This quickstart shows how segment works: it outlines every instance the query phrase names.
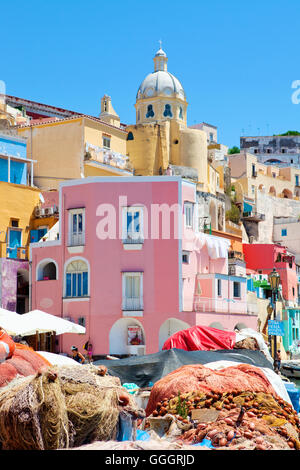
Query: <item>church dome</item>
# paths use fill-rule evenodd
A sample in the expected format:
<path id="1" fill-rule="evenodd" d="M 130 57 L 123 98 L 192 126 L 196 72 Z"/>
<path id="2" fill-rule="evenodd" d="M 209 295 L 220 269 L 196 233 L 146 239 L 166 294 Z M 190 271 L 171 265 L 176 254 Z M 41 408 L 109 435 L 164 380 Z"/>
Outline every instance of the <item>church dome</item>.
<path id="1" fill-rule="evenodd" d="M 164 95 L 169 96 L 174 95 L 179 95 L 180 98 L 184 100 L 185 98 L 185 93 L 183 88 L 180 82 L 175 76 L 168 72 L 159 70 L 155 72 L 148 74 L 139 87 L 137 95 L 137 99 Z"/>
<path id="2" fill-rule="evenodd" d="M 138 90 L 137 95 L 137 100 L 157 96 L 175 96 L 183 100 L 186 100 L 185 93 L 183 87 L 178 79 L 173 75 L 167 71 L 167 61 L 168 61 L 166 53 L 160 48 L 157 52 L 154 58 L 155 69 L 153 73 L 148 74 L 141 84 Z"/>

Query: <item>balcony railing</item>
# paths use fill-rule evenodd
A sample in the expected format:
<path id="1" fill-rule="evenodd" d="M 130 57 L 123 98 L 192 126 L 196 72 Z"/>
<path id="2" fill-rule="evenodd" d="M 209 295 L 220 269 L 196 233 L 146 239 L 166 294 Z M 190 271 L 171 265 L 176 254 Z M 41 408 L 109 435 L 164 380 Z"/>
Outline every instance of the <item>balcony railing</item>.
<path id="1" fill-rule="evenodd" d="M 6 249 L 6 258 L 24 260 L 28 260 L 28 246 L 11 247 L 7 246 Z"/>
<path id="2" fill-rule="evenodd" d="M 217 313 L 247 313 L 247 302 L 243 301 L 238 298 L 231 298 L 233 299 L 225 298 L 210 298 L 199 296 L 194 296 L 193 309 L 195 312 L 204 313 L 216 312 Z"/>
<path id="3" fill-rule="evenodd" d="M 144 239 L 141 237 L 127 237 L 123 239 L 122 238 L 122 243 L 125 244 L 142 244 L 144 243 Z"/>
<path id="4" fill-rule="evenodd" d="M 85 237 L 85 233 L 83 232 L 80 232 L 76 233 L 72 233 L 70 236 L 70 242 L 69 246 L 83 246 L 84 244 Z"/>
<path id="5" fill-rule="evenodd" d="M 251 211 L 247 212 L 243 212 L 242 218 L 245 220 L 251 220 L 259 222 L 260 221 L 264 221 L 265 219 L 265 214 L 262 214 L 255 211 Z"/>
<path id="6" fill-rule="evenodd" d="M 129 157 L 120 153 L 116 152 L 111 149 L 100 147 L 87 143 L 86 144 L 85 149 L 85 153 L 84 158 L 85 162 L 93 161 L 101 163 L 107 165 L 113 166 L 120 169 L 125 170 L 132 172 L 133 169 L 131 163 L 130 165 Z"/>
<path id="7" fill-rule="evenodd" d="M 126 298 L 123 298 L 122 306 L 122 310 L 129 311 L 139 311 L 143 310 L 143 300 L 140 298 L 130 298 L 124 297 Z"/>

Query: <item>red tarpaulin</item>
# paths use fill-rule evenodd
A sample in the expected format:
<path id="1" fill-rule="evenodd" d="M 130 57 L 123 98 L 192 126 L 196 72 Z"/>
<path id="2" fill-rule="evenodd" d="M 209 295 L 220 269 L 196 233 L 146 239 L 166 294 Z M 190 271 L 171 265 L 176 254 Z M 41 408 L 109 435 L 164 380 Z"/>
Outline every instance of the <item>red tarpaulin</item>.
<path id="1" fill-rule="evenodd" d="M 233 349 L 236 339 L 236 332 L 229 332 L 210 327 L 200 326 L 195 326 L 188 329 L 180 331 L 174 334 L 169 338 L 165 342 L 162 349 L 166 350 L 174 348 L 186 350 L 186 351 L 203 350 L 229 349 Z"/>

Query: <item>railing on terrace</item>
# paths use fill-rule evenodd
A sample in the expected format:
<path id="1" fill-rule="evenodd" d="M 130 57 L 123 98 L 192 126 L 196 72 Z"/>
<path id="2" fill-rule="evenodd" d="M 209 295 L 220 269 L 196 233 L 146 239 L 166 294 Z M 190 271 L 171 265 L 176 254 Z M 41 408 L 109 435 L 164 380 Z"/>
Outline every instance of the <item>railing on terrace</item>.
<path id="1" fill-rule="evenodd" d="M 208 312 L 225 313 L 247 313 L 247 302 L 243 301 L 238 298 L 231 298 L 233 299 L 225 298 L 211 298 L 199 296 L 194 296 L 193 309 L 195 312 L 210 313 Z"/>
<path id="2" fill-rule="evenodd" d="M 29 249 L 28 246 L 10 247 L 8 246 L 4 247 L 5 244 L 1 244 L 1 257 L 5 257 L 11 259 L 28 260 L 28 253 Z"/>
<path id="3" fill-rule="evenodd" d="M 85 152 L 84 158 L 85 162 L 91 161 L 95 161 L 104 164 L 116 167 L 117 168 L 129 171 L 133 170 L 131 163 L 130 165 L 129 157 L 120 153 L 116 152 L 111 149 L 106 148 L 102 147 L 98 147 L 91 144 L 86 143 Z"/>
<path id="4" fill-rule="evenodd" d="M 248 219 L 260 221 L 264 221 L 265 219 L 265 214 L 262 214 L 255 211 L 250 211 L 248 212 L 243 212 L 242 218 L 244 219 Z"/>

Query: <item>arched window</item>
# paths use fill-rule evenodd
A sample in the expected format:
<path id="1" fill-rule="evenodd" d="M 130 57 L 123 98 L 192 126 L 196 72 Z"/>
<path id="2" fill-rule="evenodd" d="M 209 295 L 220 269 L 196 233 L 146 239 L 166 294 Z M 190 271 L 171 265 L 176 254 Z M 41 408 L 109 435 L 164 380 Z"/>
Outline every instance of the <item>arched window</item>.
<path id="1" fill-rule="evenodd" d="M 37 281 L 53 280 L 57 280 L 57 271 L 58 271 L 56 262 L 50 259 L 46 259 L 41 261 L 37 267 L 37 272 L 36 277 Z"/>
<path id="2" fill-rule="evenodd" d="M 66 268 L 65 289 L 65 297 L 84 297 L 89 295 L 88 280 L 88 266 L 86 262 L 82 260 L 74 260 L 69 263 Z"/>
<path id="3" fill-rule="evenodd" d="M 134 137 L 132 132 L 130 131 L 128 134 L 127 138 L 128 142 L 130 140 L 134 140 Z"/>
<path id="4" fill-rule="evenodd" d="M 179 112 L 179 118 L 182 119 L 183 119 L 183 110 L 181 106 L 180 105 Z"/>
<path id="5" fill-rule="evenodd" d="M 166 117 L 173 117 L 173 115 L 171 111 L 171 106 L 170 104 L 166 104 L 165 107 L 165 109 L 163 115 Z"/>
<path id="6" fill-rule="evenodd" d="M 149 104 L 147 107 L 147 111 L 146 118 L 149 118 L 154 117 L 153 105 Z"/>

